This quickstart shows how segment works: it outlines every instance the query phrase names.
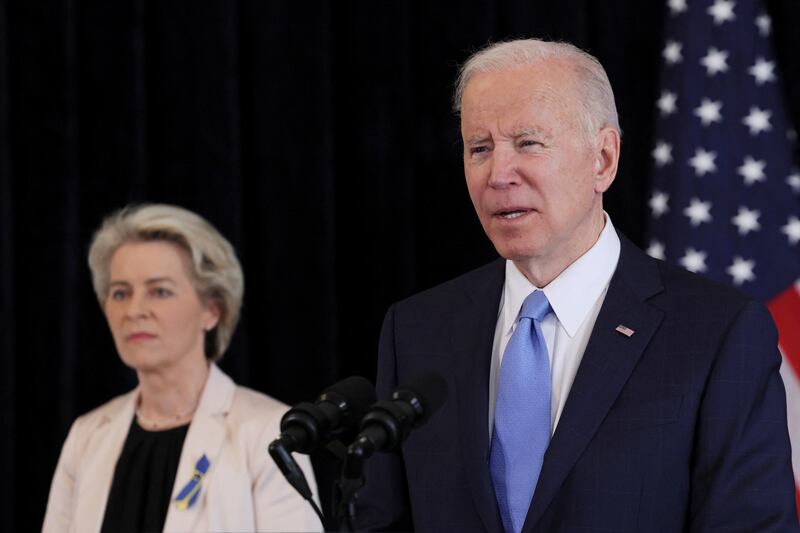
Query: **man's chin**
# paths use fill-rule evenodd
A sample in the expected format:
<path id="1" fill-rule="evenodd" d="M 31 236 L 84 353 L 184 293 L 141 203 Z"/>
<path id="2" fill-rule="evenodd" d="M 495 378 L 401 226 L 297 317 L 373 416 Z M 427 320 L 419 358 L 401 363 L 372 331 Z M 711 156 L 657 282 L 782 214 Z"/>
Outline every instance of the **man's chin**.
<path id="1" fill-rule="evenodd" d="M 517 261 L 523 261 L 533 259 L 541 255 L 546 247 L 546 239 L 541 227 L 534 228 L 527 226 L 516 228 L 505 228 L 490 227 L 486 233 L 499 255 L 506 259 Z"/>
<path id="2" fill-rule="evenodd" d="M 520 243 L 494 243 L 497 253 L 505 259 L 517 262 L 525 263 L 534 259 L 541 254 L 538 253 L 538 248 L 527 243 L 523 245 Z"/>

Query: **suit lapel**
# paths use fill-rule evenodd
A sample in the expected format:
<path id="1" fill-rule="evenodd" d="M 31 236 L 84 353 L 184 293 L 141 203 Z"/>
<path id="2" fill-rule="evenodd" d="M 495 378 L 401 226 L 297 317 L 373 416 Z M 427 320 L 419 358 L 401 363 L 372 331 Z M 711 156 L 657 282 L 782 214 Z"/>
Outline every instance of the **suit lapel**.
<path id="1" fill-rule="evenodd" d="M 613 277 L 571 389 L 562 415 L 545 456 L 542 469 L 523 531 L 530 531 L 543 514 L 574 465 L 592 438 L 622 389 L 663 318 L 663 314 L 645 302 L 645 299 L 661 290 L 660 278 L 655 264 L 621 235 L 622 247 L 619 265 Z M 621 324 L 635 332 L 629 337 L 615 330 Z"/>
<path id="2" fill-rule="evenodd" d="M 100 531 L 117 462 L 128 434 L 134 415 L 138 388 L 122 397 L 118 401 L 100 421 L 97 427 L 91 431 L 92 436 L 85 448 L 92 451 L 84 456 L 84 463 L 79 470 L 82 478 L 76 503 L 75 518 L 75 530 L 80 531 Z"/>
<path id="3" fill-rule="evenodd" d="M 226 436 L 226 421 L 225 416 L 230 409 L 235 391 L 235 383 L 212 363 L 207 383 L 185 439 L 164 527 L 164 531 L 186 531 L 195 530 L 197 522 L 204 513 L 207 503 L 207 492 L 211 479 L 215 474 L 220 452 Z M 180 509 L 175 505 L 175 499 L 184 486 L 192 479 L 197 462 L 204 454 L 210 461 L 208 472 L 202 482 L 202 488 L 197 500 L 190 508 Z"/>
<path id="4" fill-rule="evenodd" d="M 493 338 L 504 278 L 505 261 L 498 260 L 488 266 L 485 275 L 467 288 L 467 301 L 454 311 L 452 327 L 452 341 L 455 357 L 454 369 L 457 369 L 459 416 L 458 421 L 461 438 L 465 473 L 476 508 L 487 531 L 503 531 L 488 467 L 489 440 L 488 431 L 488 406 L 489 376 Z"/>

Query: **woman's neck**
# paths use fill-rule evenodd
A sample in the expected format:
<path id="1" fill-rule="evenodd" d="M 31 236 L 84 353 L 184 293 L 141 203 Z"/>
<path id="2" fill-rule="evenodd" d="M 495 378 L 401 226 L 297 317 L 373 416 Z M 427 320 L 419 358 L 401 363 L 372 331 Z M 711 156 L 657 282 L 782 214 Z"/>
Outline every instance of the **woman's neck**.
<path id="1" fill-rule="evenodd" d="M 186 424 L 190 421 L 197 407 L 209 373 L 209 366 L 206 360 L 202 358 L 201 362 L 191 362 L 166 369 L 161 369 L 150 371 L 138 371 L 140 390 L 137 409 L 137 417 L 141 426 L 147 429 L 166 429 Z"/>

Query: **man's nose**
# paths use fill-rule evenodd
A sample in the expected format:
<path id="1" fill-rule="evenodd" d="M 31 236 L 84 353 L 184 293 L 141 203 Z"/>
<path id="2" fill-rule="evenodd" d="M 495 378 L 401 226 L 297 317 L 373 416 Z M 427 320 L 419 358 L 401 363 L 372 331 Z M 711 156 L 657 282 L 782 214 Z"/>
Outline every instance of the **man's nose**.
<path id="1" fill-rule="evenodd" d="M 520 179 L 517 156 L 513 150 L 502 147 L 496 147 L 492 154 L 492 161 L 488 185 L 497 189 L 503 189 L 520 183 Z"/>

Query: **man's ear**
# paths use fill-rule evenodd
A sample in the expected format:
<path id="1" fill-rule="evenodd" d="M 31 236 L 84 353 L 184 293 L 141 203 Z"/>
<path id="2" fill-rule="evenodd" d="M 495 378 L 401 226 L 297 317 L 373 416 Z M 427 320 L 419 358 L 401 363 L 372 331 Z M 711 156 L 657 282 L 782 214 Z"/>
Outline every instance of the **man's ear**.
<path id="1" fill-rule="evenodd" d="M 595 173 L 595 192 L 599 193 L 603 193 L 610 187 L 614 180 L 617 172 L 620 151 L 621 141 L 619 132 L 615 128 L 609 127 L 605 127 L 598 133 L 597 138 L 594 169 Z"/>

